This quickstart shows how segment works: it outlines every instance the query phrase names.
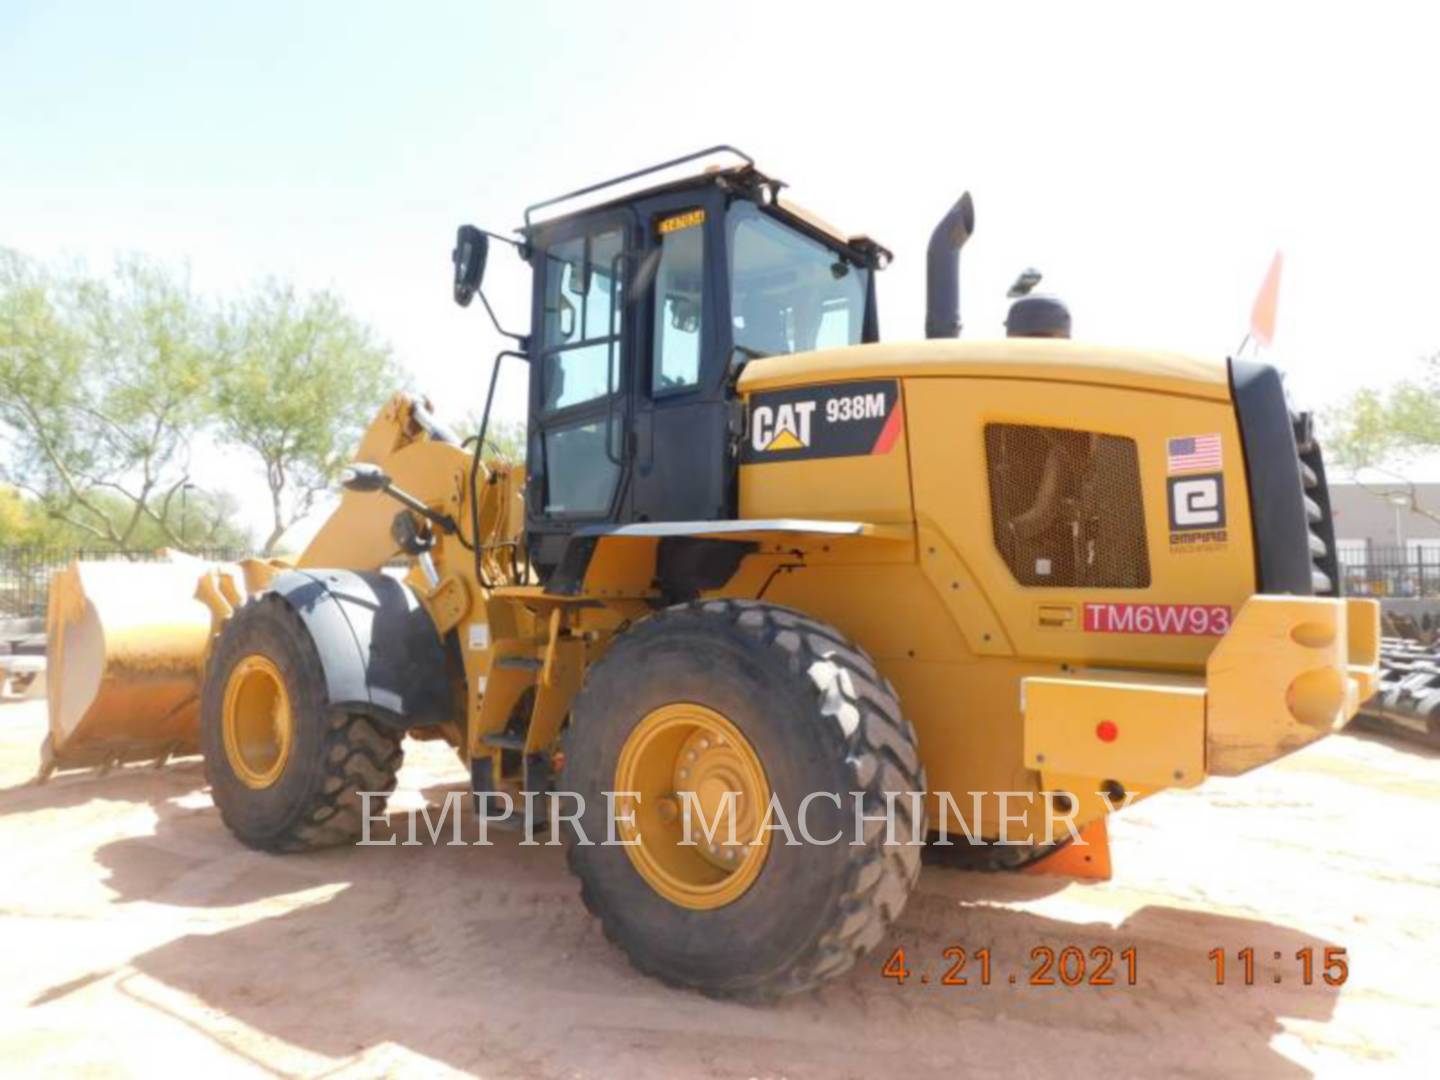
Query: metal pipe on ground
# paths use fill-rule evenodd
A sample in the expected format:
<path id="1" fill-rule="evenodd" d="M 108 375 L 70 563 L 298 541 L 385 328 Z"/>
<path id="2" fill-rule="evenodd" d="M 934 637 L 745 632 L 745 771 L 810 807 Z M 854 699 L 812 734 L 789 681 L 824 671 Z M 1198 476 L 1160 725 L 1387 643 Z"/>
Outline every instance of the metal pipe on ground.
<path id="1" fill-rule="evenodd" d="M 1433 645 L 1397 638 L 1387 638 L 1382 641 L 1380 687 L 1377 693 L 1361 707 L 1359 715 L 1369 726 L 1440 746 L 1440 644 Z"/>

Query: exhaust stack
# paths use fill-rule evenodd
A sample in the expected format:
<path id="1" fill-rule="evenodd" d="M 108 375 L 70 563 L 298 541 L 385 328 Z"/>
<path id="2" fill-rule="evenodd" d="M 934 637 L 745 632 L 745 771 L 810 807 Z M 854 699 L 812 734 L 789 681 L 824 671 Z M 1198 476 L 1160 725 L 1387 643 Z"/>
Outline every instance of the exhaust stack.
<path id="1" fill-rule="evenodd" d="M 959 252 L 974 231 L 974 210 L 971 195 L 967 190 L 958 200 L 932 232 L 927 252 L 926 338 L 954 338 L 960 336 L 961 324 L 959 306 Z"/>

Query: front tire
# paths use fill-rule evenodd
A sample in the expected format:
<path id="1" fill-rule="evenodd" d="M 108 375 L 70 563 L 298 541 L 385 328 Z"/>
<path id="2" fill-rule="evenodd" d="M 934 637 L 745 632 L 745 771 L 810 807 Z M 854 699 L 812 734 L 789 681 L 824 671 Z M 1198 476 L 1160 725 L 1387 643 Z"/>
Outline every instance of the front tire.
<path id="1" fill-rule="evenodd" d="M 919 872 L 923 821 L 913 822 L 908 798 L 894 800 L 895 843 L 888 843 L 883 823 L 869 823 L 857 838 L 852 792 L 860 792 L 867 818 L 885 813 L 887 792 L 923 792 L 924 780 L 913 728 L 903 717 L 893 690 L 866 655 L 834 629 L 789 608 L 727 599 L 672 607 L 621 635 L 590 673 L 574 707 L 565 747 L 564 785 L 583 797 L 582 836 L 571 830 L 569 858 L 588 908 L 600 919 L 607 936 L 646 974 L 716 996 L 760 1001 L 807 989 L 846 970 L 878 943 L 902 910 Z M 677 847 L 664 803 L 680 798 L 687 782 L 710 790 L 694 792 L 702 808 L 722 788 L 737 792 L 740 847 Z M 605 792 L 640 790 L 638 848 L 602 844 L 611 825 Z M 792 847 L 779 829 L 765 830 L 765 843 L 746 844 L 759 819 L 743 811 L 743 800 L 772 796 L 799 842 Z M 814 844 L 800 837 L 801 801 L 813 791 L 835 795 L 811 799 L 805 814 Z M 673 774 L 674 792 L 653 802 Z"/>
<path id="2" fill-rule="evenodd" d="M 207 672 L 201 707 L 201 743 L 213 798 L 228 829 L 245 844 L 262 851 L 291 852 L 354 842 L 362 836 L 364 806 L 360 792 L 384 793 L 368 802 L 370 816 L 382 813 L 403 759 L 400 736 L 364 716 L 335 709 L 328 704 L 324 673 L 308 630 L 284 598 L 269 593 L 239 608 L 223 628 Z"/>

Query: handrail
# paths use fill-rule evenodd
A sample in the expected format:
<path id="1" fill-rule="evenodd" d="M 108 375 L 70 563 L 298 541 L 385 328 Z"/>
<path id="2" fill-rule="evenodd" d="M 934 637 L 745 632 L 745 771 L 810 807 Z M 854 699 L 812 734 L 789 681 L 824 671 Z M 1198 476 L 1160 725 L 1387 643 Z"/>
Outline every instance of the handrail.
<path id="1" fill-rule="evenodd" d="M 487 580 L 482 566 L 483 551 L 479 531 L 478 473 L 482 467 L 482 459 L 501 362 L 507 357 L 513 357 L 530 362 L 530 356 L 524 352 L 509 349 L 498 352 L 493 363 L 480 429 L 477 434 L 469 476 L 470 516 L 476 579 L 483 589 L 492 589 L 494 584 Z"/>
<path id="2" fill-rule="evenodd" d="M 615 405 L 621 387 L 632 390 L 634 379 L 626 379 L 624 370 L 620 371 L 620 387 L 615 386 L 617 348 L 623 341 L 625 312 L 619 307 L 621 266 L 638 257 L 638 253 L 621 250 L 611 259 L 610 306 L 611 332 L 608 338 L 607 359 L 607 402 L 604 439 L 606 457 L 615 465 L 624 468 L 625 464 L 624 458 L 628 456 L 628 447 L 622 447 L 621 455 L 617 457 L 612 451 Z M 627 426 L 631 421 L 631 404 L 628 393 L 622 417 Z M 614 332 L 617 313 L 620 317 L 620 333 Z M 619 358 L 626 359 L 622 348 Z"/>
<path id="3" fill-rule="evenodd" d="M 745 167 L 754 168 L 756 163 L 750 156 L 727 144 L 720 144 L 666 162 L 648 167 L 527 206 L 524 212 L 525 232 L 532 227 L 532 215 L 537 211 L 617 185 L 700 159 L 721 153 L 730 153 L 742 159 Z"/>

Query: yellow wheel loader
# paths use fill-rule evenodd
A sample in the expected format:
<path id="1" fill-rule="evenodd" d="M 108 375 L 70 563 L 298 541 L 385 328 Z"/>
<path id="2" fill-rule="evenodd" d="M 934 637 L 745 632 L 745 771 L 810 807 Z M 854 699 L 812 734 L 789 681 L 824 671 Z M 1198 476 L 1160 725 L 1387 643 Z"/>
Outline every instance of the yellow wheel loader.
<path id="1" fill-rule="evenodd" d="M 338 508 L 294 564 L 74 566 L 54 585 L 49 628 L 54 665 L 47 769 L 202 748 L 216 804 L 234 835 L 257 849 L 290 851 L 355 841 L 393 788 L 405 735 L 449 738 L 468 767 L 481 819 L 498 821 L 527 800 L 564 827 L 584 901 L 638 967 L 672 984 L 752 1000 L 803 989 L 844 971 L 885 936 L 918 876 L 921 847 L 966 852 L 972 865 L 1019 866 L 1061 850 L 1105 855 L 1104 817 L 1132 799 L 1257 767 L 1342 727 L 1376 687 L 1379 614 L 1373 602 L 1340 599 L 1321 450 L 1269 365 L 1110 348 L 1073 341 L 1066 306 L 1018 282 L 1003 339 L 959 342 L 959 251 L 975 227 L 968 193 L 943 218 L 928 244 L 927 341 L 880 342 L 875 282 L 891 253 L 802 211 L 745 154 L 720 146 L 529 207 L 516 240 L 464 226 L 453 254 L 457 302 L 479 295 L 491 241 L 513 244 L 533 275 L 531 330 L 502 355 L 529 363 L 526 467 L 497 460 L 485 441 L 495 376 L 479 436 L 463 442 L 436 422 L 424 401 L 395 397 L 364 435 Z"/>

